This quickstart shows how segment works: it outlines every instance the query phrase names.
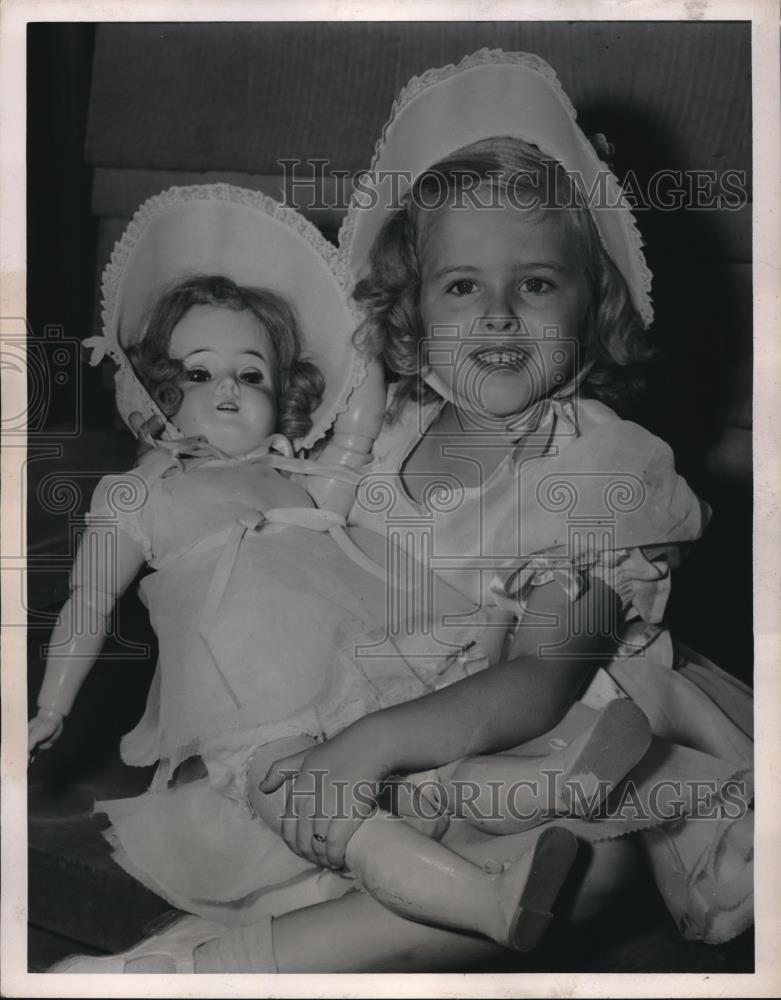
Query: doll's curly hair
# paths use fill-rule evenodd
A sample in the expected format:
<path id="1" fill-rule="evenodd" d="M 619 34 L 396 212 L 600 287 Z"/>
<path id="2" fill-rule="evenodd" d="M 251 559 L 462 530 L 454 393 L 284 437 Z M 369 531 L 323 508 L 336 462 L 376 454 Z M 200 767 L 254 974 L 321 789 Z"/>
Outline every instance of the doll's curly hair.
<path id="1" fill-rule="evenodd" d="M 180 385 L 185 369 L 181 361 L 171 358 L 169 352 L 171 336 L 175 327 L 193 306 L 210 305 L 234 311 L 246 311 L 255 316 L 269 334 L 276 354 L 278 369 L 278 432 L 293 440 L 306 434 L 312 427 L 311 415 L 322 398 L 325 385 L 322 374 L 314 363 L 301 357 L 301 339 L 295 311 L 282 297 L 266 289 L 240 286 L 225 276 L 195 275 L 179 280 L 165 291 L 154 306 L 141 342 L 129 348 L 127 354 L 141 382 L 150 393 L 166 417 L 173 417 L 180 407 L 183 393 Z"/>
<path id="2" fill-rule="evenodd" d="M 579 246 L 590 294 L 588 316 L 581 340 L 581 395 L 596 397 L 623 414 L 646 385 L 641 368 L 655 353 L 620 272 L 604 248 L 591 215 L 575 183 L 562 165 L 543 154 L 537 147 L 512 137 L 499 137 L 481 141 L 458 150 L 423 173 L 414 184 L 403 205 L 386 220 L 373 245 L 367 275 L 355 284 L 354 297 L 366 316 L 353 337 L 357 347 L 371 356 L 380 357 L 397 389 L 385 418 L 392 422 L 408 401 L 433 401 L 437 394 L 420 379 L 421 342 L 426 336 L 420 316 L 421 266 L 430 221 L 442 204 L 451 204 L 442 194 L 463 195 L 480 184 L 490 184 L 492 191 L 512 192 L 515 204 L 532 205 L 530 212 L 554 211 L 564 224 L 566 236 Z"/>

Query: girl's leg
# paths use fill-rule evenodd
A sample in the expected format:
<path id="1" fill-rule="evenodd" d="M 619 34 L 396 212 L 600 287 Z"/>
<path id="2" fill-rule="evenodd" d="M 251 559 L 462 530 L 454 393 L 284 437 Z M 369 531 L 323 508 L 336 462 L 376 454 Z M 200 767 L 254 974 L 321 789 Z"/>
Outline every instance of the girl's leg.
<path id="1" fill-rule="evenodd" d="M 451 814 L 467 820 L 479 829 L 495 834 L 510 834 L 538 825 L 549 816 L 571 814 L 587 817 L 602 802 L 612 789 L 642 758 L 650 746 L 652 734 L 644 713 L 628 699 L 615 699 L 599 713 L 584 714 L 584 729 L 565 746 L 544 756 L 523 756 L 519 753 L 470 757 L 439 769 L 442 785 L 442 806 Z"/>

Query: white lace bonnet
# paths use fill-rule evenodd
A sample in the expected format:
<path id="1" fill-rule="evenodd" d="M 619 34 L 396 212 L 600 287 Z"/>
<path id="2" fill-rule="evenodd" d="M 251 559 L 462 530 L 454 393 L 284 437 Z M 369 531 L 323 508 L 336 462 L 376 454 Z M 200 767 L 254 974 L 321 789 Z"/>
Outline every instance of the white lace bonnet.
<path id="1" fill-rule="evenodd" d="M 260 193 L 226 184 L 212 184 L 200 186 L 173 187 L 143 202 L 114 250 L 102 276 L 103 336 L 84 341 L 93 350 L 92 365 L 108 354 L 116 363 L 116 400 L 120 414 L 128 425 L 130 413 L 140 412 L 145 419 L 162 413 L 135 375 L 124 349 L 142 338 L 150 311 L 160 294 L 179 278 L 199 274 L 221 274 L 241 285 L 267 288 L 283 296 L 294 309 L 299 321 L 305 355 L 317 364 L 325 378 L 326 394 L 313 415 L 313 429 L 292 444 L 298 449 L 308 449 L 324 435 L 340 412 L 344 411 L 353 388 L 364 379 L 367 369 L 350 342 L 357 322 L 349 304 L 345 271 L 337 251 L 304 216 Z M 180 433 L 169 423 L 163 436 L 178 437 Z"/>
<path id="2" fill-rule="evenodd" d="M 604 246 L 624 277 L 636 309 L 647 327 L 654 319 L 650 295 L 651 275 L 642 252 L 642 240 L 633 216 L 616 178 L 599 158 L 576 122 L 576 112 L 551 67 L 537 55 L 484 49 L 453 65 L 429 70 L 420 77 L 413 77 L 394 103 L 390 117 L 377 144 L 370 171 L 354 195 L 339 241 L 355 281 L 365 274 L 371 247 L 387 216 L 394 211 L 419 175 L 458 149 L 495 136 L 512 136 L 537 145 L 543 154 L 560 162 L 583 185 L 581 190 L 594 193 L 588 204 Z"/>

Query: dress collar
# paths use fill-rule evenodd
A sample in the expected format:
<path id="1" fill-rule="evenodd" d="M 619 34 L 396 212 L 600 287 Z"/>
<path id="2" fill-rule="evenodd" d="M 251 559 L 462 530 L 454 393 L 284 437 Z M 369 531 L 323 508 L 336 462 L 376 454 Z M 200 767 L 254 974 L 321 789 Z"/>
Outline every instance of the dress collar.
<path id="1" fill-rule="evenodd" d="M 580 431 L 575 394 L 550 396 L 540 400 L 524 411 L 508 420 L 503 427 L 499 426 L 491 432 L 495 438 L 506 441 L 508 446 L 514 447 L 531 439 L 536 443 L 543 442 L 543 455 L 549 451 L 558 435 L 570 438 L 580 436 Z M 440 399 L 430 404 L 420 425 L 422 435 L 427 432 L 447 404 L 447 399 Z M 484 429 L 475 421 L 475 432 Z"/>

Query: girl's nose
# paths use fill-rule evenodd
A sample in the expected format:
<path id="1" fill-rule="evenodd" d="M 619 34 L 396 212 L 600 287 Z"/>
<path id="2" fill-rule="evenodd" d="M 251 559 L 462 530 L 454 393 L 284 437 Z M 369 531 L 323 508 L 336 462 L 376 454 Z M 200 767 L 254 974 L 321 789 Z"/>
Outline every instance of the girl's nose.
<path id="1" fill-rule="evenodd" d="M 497 311 L 483 317 L 480 324 L 482 332 L 488 333 L 510 335 L 517 334 L 520 329 L 520 321 L 518 317 L 513 315 L 512 311 L 505 307 L 505 311 Z"/>
<path id="2" fill-rule="evenodd" d="M 481 318 L 480 327 L 482 333 L 510 335 L 516 334 L 520 329 L 520 321 L 516 313 L 512 297 L 508 290 L 503 288 L 495 288 L 490 300 L 487 304 L 486 314 Z"/>

